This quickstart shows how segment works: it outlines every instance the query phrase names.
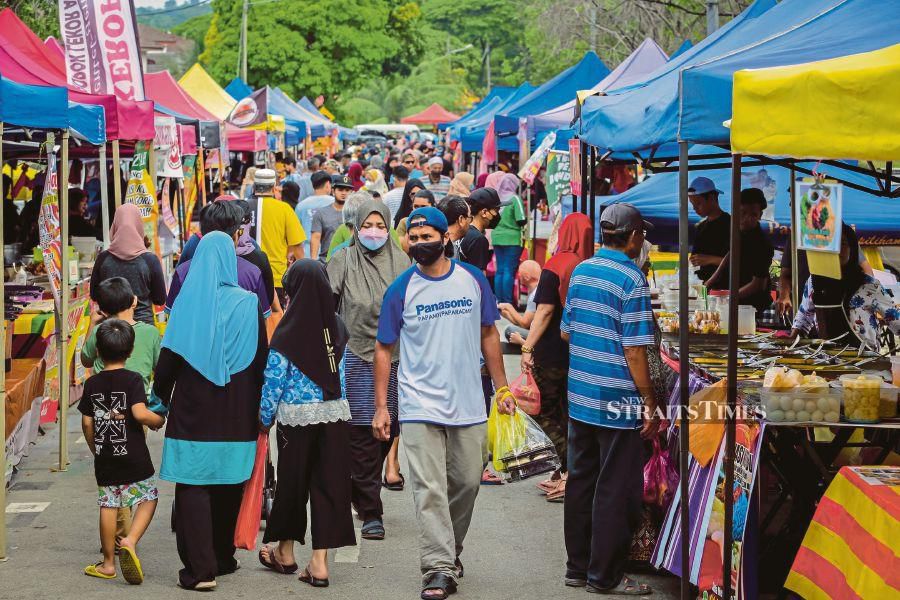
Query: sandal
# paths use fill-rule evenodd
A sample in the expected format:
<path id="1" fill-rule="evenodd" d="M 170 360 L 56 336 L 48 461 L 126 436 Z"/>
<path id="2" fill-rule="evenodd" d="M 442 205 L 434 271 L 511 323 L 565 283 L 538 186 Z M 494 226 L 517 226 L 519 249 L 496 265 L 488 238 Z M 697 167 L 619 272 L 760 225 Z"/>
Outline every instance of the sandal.
<path id="1" fill-rule="evenodd" d="M 283 574 L 292 574 L 296 572 L 298 568 L 297 564 L 286 565 L 279 562 L 275 553 L 275 546 L 264 546 L 258 553 L 259 562 L 265 567 L 278 573 Z M 267 550 L 270 560 L 266 561 L 263 555 L 262 549 Z"/>
<path id="2" fill-rule="evenodd" d="M 102 561 L 95 564 L 90 565 L 84 568 L 84 573 L 85 575 L 102 579 L 113 579 L 118 576 L 114 573 L 111 575 L 105 574 L 96 569 L 104 563 Z"/>
<path id="3" fill-rule="evenodd" d="M 325 588 L 329 586 L 329 579 L 327 578 L 322 579 L 312 576 L 309 571 L 309 566 L 307 566 L 297 579 L 313 587 L 320 588 Z"/>
<path id="4" fill-rule="evenodd" d="M 405 479 L 402 473 L 399 473 L 400 480 L 396 482 L 388 482 L 385 476 L 382 483 L 383 487 L 391 491 L 403 491 L 405 484 Z"/>
<path id="5" fill-rule="evenodd" d="M 566 487 L 566 479 L 561 479 L 556 487 L 553 491 L 548 493 L 546 497 L 547 501 L 553 503 L 562 503 L 564 502 Z"/>
<path id="6" fill-rule="evenodd" d="M 646 596 L 652 594 L 652 589 L 647 585 L 635 581 L 624 575 L 621 581 L 616 587 L 612 588 L 602 589 L 588 583 L 585 588 L 587 592 L 600 594 L 626 596 Z"/>
<path id="7" fill-rule="evenodd" d="M 381 520 L 371 520 L 364 523 L 361 529 L 361 538 L 369 540 L 384 540 L 385 536 L 385 529 Z"/>
<path id="8" fill-rule="evenodd" d="M 549 478 L 538 483 L 537 487 L 546 493 L 550 493 L 557 488 L 559 483 L 563 478 L 562 474 L 558 471 L 554 471 Z"/>
<path id="9" fill-rule="evenodd" d="M 420 596 L 421 600 L 443 600 L 457 591 L 457 584 L 448 574 L 439 572 L 431 575 L 424 584 Z M 437 591 L 440 593 L 432 594 L 428 594 L 429 591 Z"/>
<path id="10" fill-rule="evenodd" d="M 133 548 L 126 546 L 120 546 L 118 554 L 119 556 L 119 564 L 124 578 L 129 584 L 138 585 L 143 582 L 144 576 L 140 561 Z"/>
<path id="11" fill-rule="evenodd" d="M 483 472 L 481 480 L 480 485 L 502 485 L 503 482 L 501 478 L 486 468 Z"/>

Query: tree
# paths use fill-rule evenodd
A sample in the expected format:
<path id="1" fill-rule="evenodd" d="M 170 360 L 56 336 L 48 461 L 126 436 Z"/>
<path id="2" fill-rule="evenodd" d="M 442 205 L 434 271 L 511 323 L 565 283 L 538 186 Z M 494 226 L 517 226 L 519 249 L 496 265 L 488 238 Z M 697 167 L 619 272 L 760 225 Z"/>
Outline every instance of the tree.
<path id="1" fill-rule="evenodd" d="M 204 48 L 204 43 L 206 34 L 209 29 L 213 17 L 212 13 L 209 13 L 193 17 L 173 27 L 171 33 L 181 36 L 194 41 L 195 45 L 195 51 L 188 62 L 188 66 L 193 65 Z"/>
<path id="2" fill-rule="evenodd" d="M 358 89 L 366 79 L 394 68 L 391 61 L 402 60 L 405 52 L 413 55 L 409 64 L 417 63 L 416 49 L 423 43 L 417 39 L 415 5 L 395 7 L 391 0 L 320 0 L 314 3 L 272 2 L 251 6 L 248 24 L 248 83 L 252 86 L 267 84 L 280 87 L 291 97 L 324 95 L 334 98 L 346 91 Z M 237 72 L 242 2 L 234 0 L 212 0 L 213 17 L 205 39 L 205 48 L 199 59 L 219 82 L 228 82 Z"/>
<path id="3" fill-rule="evenodd" d="M 59 37 L 59 24 L 56 0 L 7 0 L 3 3 L 12 9 L 27 26 L 39 37 L 43 39 L 49 36 Z"/>

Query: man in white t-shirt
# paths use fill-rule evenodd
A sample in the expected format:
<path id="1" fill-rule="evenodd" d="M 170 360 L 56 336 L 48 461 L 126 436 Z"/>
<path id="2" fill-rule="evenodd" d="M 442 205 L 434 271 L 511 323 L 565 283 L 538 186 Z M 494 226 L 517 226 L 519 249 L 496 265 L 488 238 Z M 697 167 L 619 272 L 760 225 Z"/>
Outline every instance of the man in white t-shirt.
<path id="1" fill-rule="evenodd" d="M 496 323 L 499 318 L 496 300 L 483 273 L 472 266 L 448 259 L 448 223 L 442 212 L 432 206 L 413 210 L 408 219 L 409 252 L 416 264 L 399 276 L 385 293 L 380 316 L 374 362 L 376 412 L 372 424 L 375 436 L 386 441 L 390 436 L 390 419 L 387 408 L 387 391 L 393 345 L 400 341 L 398 378 L 400 435 L 406 448 L 419 528 L 420 561 L 423 578 L 422 597 L 440 598 L 455 592 L 462 566 L 459 560 L 479 489 L 483 465 L 487 415 L 485 411 L 479 362 L 482 354 L 495 386 L 501 390 L 507 386 Z M 504 399 L 497 409 L 508 414 L 515 410 L 513 401 Z"/>
<path id="2" fill-rule="evenodd" d="M 402 202 L 404 189 L 409 178 L 409 170 L 405 167 L 400 165 L 395 167 L 392 172 L 392 182 L 391 180 L 392 189 L 383 196 L 382 200 L 388 208 L 391 213 L 392 222 Z"/>

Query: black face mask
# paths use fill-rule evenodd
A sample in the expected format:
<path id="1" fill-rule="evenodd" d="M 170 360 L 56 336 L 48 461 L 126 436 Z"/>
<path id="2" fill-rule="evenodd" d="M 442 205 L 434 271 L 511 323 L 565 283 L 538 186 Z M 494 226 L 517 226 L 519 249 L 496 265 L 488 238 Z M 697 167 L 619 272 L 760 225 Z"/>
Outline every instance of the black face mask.
<path id="1" fill-rule="evenodd" d="M 498 225 L 500 221 L 501 215 L 498 213 L 497 215 L 493 216 L 486 226 L 487 229 L 494 229 Z"/>
<path id="2" fill-rule="evenodd" d="M 442 240 L 430 242 L 421 242 L 414 245 L 410 245 L 410 255 L 417 263 L 425 266 L 429 266 L 435 263 L 444 253 L 445 248 Z"/>

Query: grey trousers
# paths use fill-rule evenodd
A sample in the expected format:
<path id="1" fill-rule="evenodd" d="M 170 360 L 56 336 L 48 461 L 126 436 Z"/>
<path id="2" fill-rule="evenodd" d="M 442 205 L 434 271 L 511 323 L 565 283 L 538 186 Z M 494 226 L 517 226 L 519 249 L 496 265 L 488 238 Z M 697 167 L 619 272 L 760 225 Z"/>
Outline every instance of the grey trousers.
<path id="1" fill-rule="evenodd" d="M 406 452 L 419 530 L 420 565 L 423 579 L 438 571 L 456 579 L 455 560 L 463 550 L 463 543 L 470 524 L 482 474 L 486 433 L 486 424 L 456 427 L 417 423 L 403 423 L 401 429 L 401 438 Z"/>

